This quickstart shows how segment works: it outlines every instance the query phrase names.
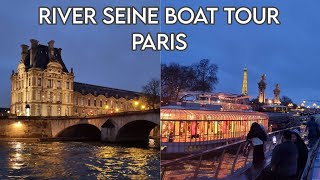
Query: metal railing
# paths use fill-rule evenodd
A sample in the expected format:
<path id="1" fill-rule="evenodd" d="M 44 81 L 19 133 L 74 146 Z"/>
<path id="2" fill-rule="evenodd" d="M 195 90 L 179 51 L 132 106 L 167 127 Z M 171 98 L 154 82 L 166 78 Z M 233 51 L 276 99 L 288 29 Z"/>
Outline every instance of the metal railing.
<path id="1" fill-rule="evenodd" d="M 316 160 L 320 145 L 320 139 L 318 139 L 314 146 L 313 146 L 311 150 L 309 150 L 308 160 L 307 161 L 306 166 L 302 174 L 300 179 L 303 180 L 305 180 L 312 179 L 312 175 L 313 169 L 315 163 L 315 159 Z"/>
<path id="2" fill-rule="evenodd" d="M 243 172 L 251 166 L 252 162 L 252 147 L 249 151 L 248 156 L 243 156 L 243 150 L 247 140 L 242 140 L 237 142 L 230 144 L 225 145 L 215 148 L 203 151 L 195 154 L 191 154 L 183 157 L 171 160 L 163 160 L 161 163 L 161 177 L 163 180 L 170 179 L 186 179 L 203 178 L 216 179 L 225 178 L 234 174 Z M 275 146 L 281 142 L 282 134 L 285 130 L 290 130 L 294 129 L 299 128 L 299 126 L 290 128 L 273 132 L 268 134 L 268 139 L 264 146 L 265 155 L 269 156 Z M 273 141 L 274 137 L 276 137 L 277 141 L 275 144 Z"/>

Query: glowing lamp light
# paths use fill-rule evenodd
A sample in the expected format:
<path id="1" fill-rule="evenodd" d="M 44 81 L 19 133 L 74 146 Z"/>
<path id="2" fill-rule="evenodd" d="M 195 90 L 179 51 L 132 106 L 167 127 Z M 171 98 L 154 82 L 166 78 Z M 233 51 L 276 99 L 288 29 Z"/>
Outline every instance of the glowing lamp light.
<path id="1" fill-rule="evenodd" d="M 116 108 L 116 112 L 119 112 L 119 108 Z"/>
<path id="2" fill-rule="evenodd" d="M 26 107 L 26 116 L 28 116 L 29 118 L 30 114 L 30 105 L 27 104 Z"/>
<path id="3" fill-rule="evenodd" d="M 109 106 L 107 105 L 106 104 L 105 109 L 109 109 Z"/>
<path id="4" fill-rule="evenodd" d="M 145 109 L 146 108 L 144 104 L 143 106 L 142 104 L 141 109 Z"/>
<path id="5" fill-rule="evenodd" d="M 135 106 L 139 105 L 139 103 L 140 102 L 136 101 L 134 103 Z"/>
<path id="6" fill-rule="evenodd" d="M 272 139 L 274 146 L 277 142 L 277 140 L 276 136 L 273 136 Z"/>
<path id="7" fill-rule="evenodd" d="M 14 124 L 16 128 L 17 127 L 21 127 L 22 125 L 23 124 L 19 121 Z"/>

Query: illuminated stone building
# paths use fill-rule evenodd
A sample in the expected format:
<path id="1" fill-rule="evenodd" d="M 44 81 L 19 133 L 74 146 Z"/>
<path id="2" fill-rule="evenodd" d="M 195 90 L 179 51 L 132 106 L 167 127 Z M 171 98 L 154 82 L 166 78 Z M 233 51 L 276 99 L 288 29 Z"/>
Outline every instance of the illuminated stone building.
<path id="1" fill-rule="evenodd" d="M 62 59 L 61 53 L 62 49 L 54 47 L 54 40 L 49 41 L 47 46 L 39 44 L 37 40 L 31 39 L 31 47 L 25 45 L 21 45 L 22 50 L 20 62 L 16 72 L 13 71 L 11 77 L 11 113 L 20 116 L 83 116 L 103 114 L 117 112 L 138 110 L 148 108 L 143 105 L 142 98 L 143 94 L 135 92 L 111 88 L 97 86 L 74 82 L 74 75 L 73 68 L 69 71 L 66 67 Z"/>

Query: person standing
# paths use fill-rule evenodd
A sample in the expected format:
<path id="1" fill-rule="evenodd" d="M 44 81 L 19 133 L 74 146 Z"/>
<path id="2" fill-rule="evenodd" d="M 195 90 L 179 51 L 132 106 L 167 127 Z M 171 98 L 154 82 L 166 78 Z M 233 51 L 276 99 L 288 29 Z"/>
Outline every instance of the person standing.
<path id="1" fill-rule="evenodd" d="M 307 123 L 306 127 L 306 131 L 308 131 L 308 138 L 309 142 L 308 144 L 311 149 L 313 146 L 316 142 L 320 134 L 319 130 L 319 126 L 315 121 L 315 117 L 313 116 L 311 116 L 309 121 Z"/>
<path id="2" fill-rule="evenodd" d="M 256 167 L 260 166 L 262 165 L 265 158 L 264 153 L 264 141 L 267 141 L 267 135 L 265 132 L 258 123 L 254 122 L 251 126 L 249 133 L 247 135 L 247 141 L 253 145 L 253 166 Z"/>
<path id="3" fill-rule="evenodd" d="M 287 130 L 283 132 L 283 134 L 282 143 L 276 146 L 272 152 L 271 167 L 272 174 L 273 174 L 276 180 L 295 180 L 296 178 L 297 167 L 298 159 L 298 151 L 296 145 L 291 141 L 292 137 L 292 133 Z"/>
<path id="4" fill-rule="evenodd" d="M 301 137 L 298 130 L 293 130 L 292 133 L 292 142 L 296 145 L 298 152 L 298 156 L 297 173 L 297 178 L 301 179 L 300 178 L 300 177 L 304 170 L 308 157 L 308 149 Z"/>

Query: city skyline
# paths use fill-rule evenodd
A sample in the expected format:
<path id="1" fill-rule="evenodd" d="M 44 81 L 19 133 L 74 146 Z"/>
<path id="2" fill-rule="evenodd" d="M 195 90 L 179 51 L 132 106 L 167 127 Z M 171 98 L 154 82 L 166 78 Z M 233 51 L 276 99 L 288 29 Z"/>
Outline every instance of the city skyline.
<path id="1" fill-rule="evenodd" d="M 91 6 L 98 9 L 107 6 L 102 2 L 88 2 L 84 1 L 80 2 L 61 3 L 51 2 L 41 2 L 41 4 L 34 2 L 21 2 L 17 3 L 10 1 L 4 1 L 2 11 L 0 11 L 0 20 L 4 28 L 0 28 L 0 36 L 3 42 L 0 45 L 0 81 L 2 85 L 0 89 L 0 107 L 10 107 L 10 78 L 12 70 L 16 71 L 20 59 L 21 49 L 20 45 L 25 44 L 30 46 L 30 39 L 37 39 L 40 44 L 46 45 L 49 40 L 55 40 L 55 47 L 62 48 L 62 57 L 65 64 L 69 71 L 73 67 L 75 75 L 75 81 L 80 82 L 114 88 L 135 91 L 141 91 L 142 86 L 146 84 L 151 78 L 160 78 L 160 53 L 151 51 L 141 52 L 133 52 L 131 49 L 131 32 L 138 32 L 144 33 L 149 32 L 158 32 L 159 26 L 147 26 L 142 25 L 130 26 L 97 26 L 92 25 L 86 26 L 59 25 L 38 25 L 37 15 L 39 6 L 60 6 L 64 8 L 68 6 Z M 150 1 L 143 3 L 137 3 L 136 7 L 147 5 L 158 5 L 159 1 Z M 109 5 L 118 5 L 128 6 L 130 2 L 125 2 L 109 1 Z M 11 13 L 13 8 L 20 13 L 14 14 Z"/>

